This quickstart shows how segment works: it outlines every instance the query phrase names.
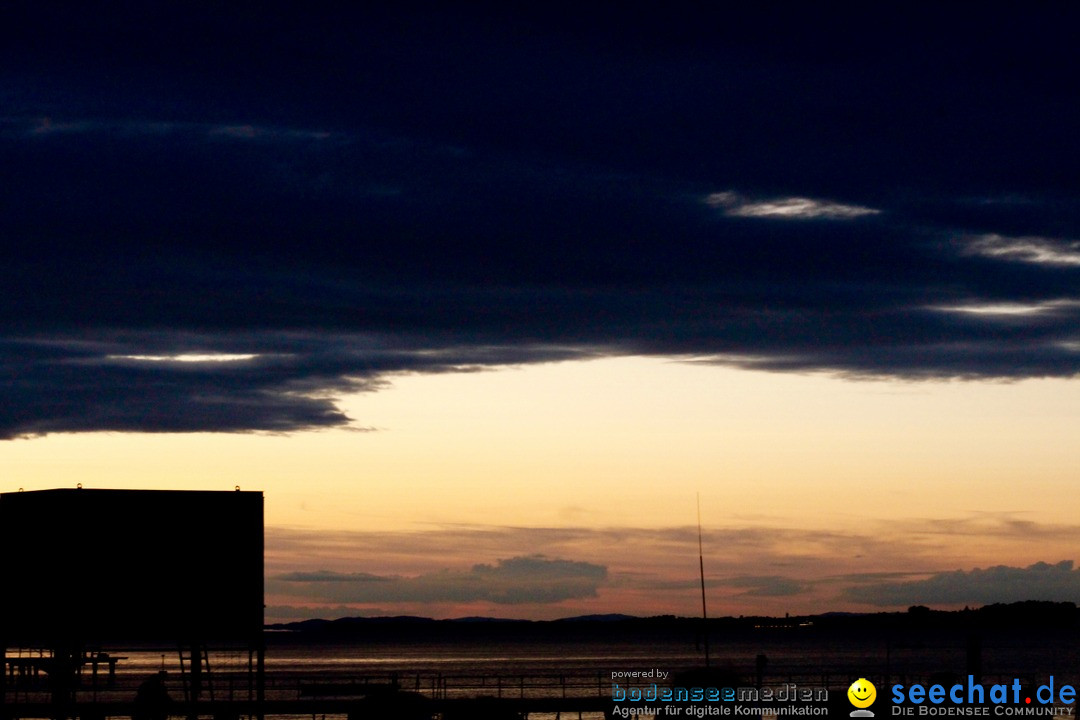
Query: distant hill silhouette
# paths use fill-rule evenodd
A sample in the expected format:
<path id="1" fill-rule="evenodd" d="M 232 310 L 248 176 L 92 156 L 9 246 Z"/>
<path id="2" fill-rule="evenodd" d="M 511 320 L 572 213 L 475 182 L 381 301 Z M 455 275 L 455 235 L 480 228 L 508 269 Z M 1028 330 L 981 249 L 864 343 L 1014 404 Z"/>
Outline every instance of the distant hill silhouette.
<path id="1" fill-rule="evenodd" d="M 702 618 L 671 616 L 642 617 L 619 614 L 603 614 L 572 617 L 548 621 L 535 621 L 473 616 L 447 620 L 410 616 L 351 617 L 330 620 L 309 620 L 268 625 L 267 630 L 300 636 L 307 641 L 391 637 L 398 639 L 452 639 L 470 636 L 481 638 L 491 635 L 505 639 L 526 638 L 537 640 L 598 639 L 626 636 L 699 636 L 702 630 Z M 933 610 L 924 606 L 913 606 L 905 612 L 849 613 L 832 612 L 815 615 L 777 617 L 763 616 L 720 617 L 708 619 L 708 633 L 732 637 L 756 636 L 761 634 L 791 633 L 809 636 L 881 633 L 896 637 L 913 632 L 960 633 L 1038 629 L 1061 631 L 1080 630 L 1080 614 L 1075 603 L 1064 602 L 1027 601 L 954 611 Z"/>

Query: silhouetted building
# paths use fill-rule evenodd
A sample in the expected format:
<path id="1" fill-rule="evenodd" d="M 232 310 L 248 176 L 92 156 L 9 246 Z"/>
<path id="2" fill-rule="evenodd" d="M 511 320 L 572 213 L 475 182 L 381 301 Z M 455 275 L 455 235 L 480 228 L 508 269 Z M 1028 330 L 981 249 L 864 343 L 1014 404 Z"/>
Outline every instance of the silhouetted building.
<path id="1" fill-rule="evenodd" d="M 263 493 L 148 490 L 59 489 L 0 494 L 0 547 L 4 548 L 4 588 L 0 595 L 0 627 L 6 640 L 26 645 L 78 642 L 143 641 L 190 639 L 255 643 L 261 637 L 263 622 Z"/>
<path id="2" fill-rule="evenodd" d="M 3 550 L 4 581 L 0 593 L 0 661 L 7 647 L 42 648 L 51 652 L 50 676 L 56 675 L 57 699 L 63 696 L 63 665 L 84 663 L 87 649 L 132 642 L 188 649 L 191 697 L 197 700 L 207 646 L 224 646 L 249 649 L 261 693 L 263 646 L 263 497 L 261 492 L 85 489 L 76 488 L 0 494 L 0 546 Z"/>

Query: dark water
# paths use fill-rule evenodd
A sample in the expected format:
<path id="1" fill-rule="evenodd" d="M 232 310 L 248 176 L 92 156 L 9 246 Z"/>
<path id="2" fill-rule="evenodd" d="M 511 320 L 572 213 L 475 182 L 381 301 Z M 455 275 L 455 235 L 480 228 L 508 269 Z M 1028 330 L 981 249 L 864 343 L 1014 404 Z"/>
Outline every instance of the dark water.
<path id="1" fill-rule="evenodd" d="M 695 639 L 650 636 L 615 638 L 499 638 L 488 632 L 483 637 L 430 640 L 415 637 L 399 641 L 392 638 L 314 643 L 295 636 L 269 636 L 265 658 L 267 699 L 294 699 L 312 685 L 332 694 L 334 687 L 353 688 L 360 683 L 389 683 L 430 696 L 455 697 L 484 695 L 510 697 L 610 697 L 614 673 L 659 671 L 672 674 L 703 665 L 704 649 Z M 1080 686 L 1080 650 L 1073 634 L 1011 632 L 981 637 L 973 659 L 971 641 L 960 636 L 928 635 L 924 637 L 838 636 L 766 632 L 731 638 L 712 638 L 711 665 L 726 668 L 747 684 L 779 685 L 784 683 L 843 692 L 854 679 L 866 677 L 883 689 L 887 683 L 925 682 L 934 673 L 966 674 L 974 662 L 988 683 L 1016 676 L 1041 683 L 1052 674 L 1061 682 Z M 102 667 L 97 678 L 89 677 L 85 668 L 78 693 L 80 698 L 131 699 L 141 681 L 164 669 L 168 691 L 174 698 L 184 698 L 185 684 L 179 652 L 130 648 L 118 648 L 111 653 L 119 657 L 115 684 L 109 687 Z M 210 650 L 206 689 L 219 699 L 247 697 L 250 690 L 248 652 Z M 7 701 L 46 698 L 47 688 L 30 684 L 21 689 L 9 687 Z"/>

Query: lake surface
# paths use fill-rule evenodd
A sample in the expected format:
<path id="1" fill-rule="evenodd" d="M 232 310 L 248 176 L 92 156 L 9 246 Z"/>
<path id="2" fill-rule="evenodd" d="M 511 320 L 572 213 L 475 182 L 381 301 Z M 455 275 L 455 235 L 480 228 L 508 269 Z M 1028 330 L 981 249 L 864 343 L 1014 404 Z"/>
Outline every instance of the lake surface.
<path id="1" fill-rule="evenodd" d="M 704 664 L 704 647 L 699 637 L 673 637 L 655 632 L 577 636 L 573 633 L 525 634 L 508 627 L 504 639 L 499 628 L 488 627 L 471 634 L 467 629 L 448 637 L 424 638 L 415 628 L 399 638 L 390 630 L 375 637 L 314 641 L 299 634 L 269 633 L 265 658 L 267 699 L 295 699 L 313 691 L 329 697 L 355 695 L 362 684 L 390 684 L 433 697 L 491 696 L 512 697 L 610 697 L 613 681 L 625 686 L 669 682 L 673 675 Z M 973 662 L 971 636 L 961 632 L 895 636 L 881 633 L 828 633 L 766 630 L 710 639 L 711 665 L 730 670 L 744 685 L 796 683 L 800 688 L 825 688 L 842 693 L 854 679 L 866 677 L 883 689 L 889 683 L 926 682 L 932 675 L 946 673 L 965 676 Z M 986 682 L 1005 682 L 1014 677 L 1040 683 L 1053 674 L 1059 683 L 1080 684 L 1080 646 L 1074 633 L 1045 630 L 984 633 L 978 637 L 976 660 Z M 180 700 L 189 689 L 178 651 L 131 647 L 111 650 L 117 661 L 115 683 L 109 687 L 103 666 L 95 679 L 85 667 L 78 695 L 83 698 L 132 699 L 140 683 L 163 670 L 169 695 Z M 218 699 L 247 697 L 251 690 L 248 651 L 210 650 L 203 697 L 211 693 Z M 48 687 L 41 681 L 18 688 L 9 687 L 7 701 L 47 698 Z M 183 658 L 184 670 L 190 671 L 190 658 Z"/>

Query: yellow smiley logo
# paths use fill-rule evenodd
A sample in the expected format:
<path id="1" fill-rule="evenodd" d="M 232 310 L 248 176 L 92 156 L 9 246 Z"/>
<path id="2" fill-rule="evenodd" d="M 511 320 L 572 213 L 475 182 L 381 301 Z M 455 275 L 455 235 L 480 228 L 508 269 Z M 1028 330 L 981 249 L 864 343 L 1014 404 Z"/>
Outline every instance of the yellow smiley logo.
<path id="1" fill-rule="evenodd" d="M 854 707 L 862 709 L 868 707 L 873 704 L 876 698 L 876 689 L 874 685 L 864 678 L 860 678 L 851 684 L 847 691 L 848 699 Z"/>

